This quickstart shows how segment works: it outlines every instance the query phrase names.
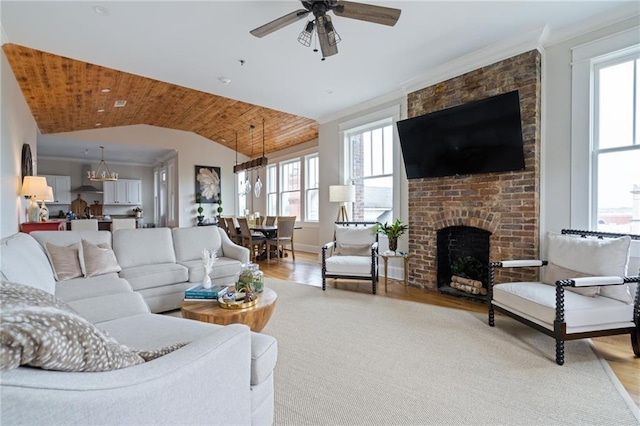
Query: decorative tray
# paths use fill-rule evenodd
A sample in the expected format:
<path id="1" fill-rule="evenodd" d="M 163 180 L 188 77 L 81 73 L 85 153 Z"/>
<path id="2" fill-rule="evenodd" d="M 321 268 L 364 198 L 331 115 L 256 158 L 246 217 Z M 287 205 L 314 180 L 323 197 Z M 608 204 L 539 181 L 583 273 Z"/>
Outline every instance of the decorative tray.
<path id="1" fill-rule="evenodd" d="M 244 302 L 244 298 L 237 300 L 233 302 L 228 302 L 224 301 L 221 296 L 218 300 L 220 307 L 226 309 L 244 309 L 252 307 L 256 305 L 258 297 L 253 300 L 248 302 Z"/>

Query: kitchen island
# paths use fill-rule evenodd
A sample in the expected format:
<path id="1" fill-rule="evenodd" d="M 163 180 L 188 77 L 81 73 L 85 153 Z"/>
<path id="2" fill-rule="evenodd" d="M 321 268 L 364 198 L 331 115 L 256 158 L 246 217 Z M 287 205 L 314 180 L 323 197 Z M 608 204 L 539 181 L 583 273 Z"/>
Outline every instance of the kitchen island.
<path id="1" fill-rule="evenodd" d="M 95 217 L 91 219 L 98 219 L 98 230 L 105 230 L 110 231 L 111 227 L 112 219 L 125 219 L 123 218 L 131 219 L 135 218 L 131 216 L 112 216 L 106 220 L 104 217 Z M 136 228 L 143 228 L 144 218 L 136 218 Z M 66 229 L 71 230 L 71 220 L 66 220 Z M 75 220 L 87 220 L 84 218 L 80 219 L 72 219 Z"/>

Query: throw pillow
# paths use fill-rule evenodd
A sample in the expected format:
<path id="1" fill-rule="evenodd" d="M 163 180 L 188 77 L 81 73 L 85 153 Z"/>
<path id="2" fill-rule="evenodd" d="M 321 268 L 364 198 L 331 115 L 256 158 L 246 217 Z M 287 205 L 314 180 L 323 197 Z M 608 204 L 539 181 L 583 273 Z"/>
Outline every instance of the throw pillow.
<path id="1" fill-rule="evenodd" d="M 95 245 L 84 239 L 82 239 L 82 247 L 87 277 L 91 277 L 104 274 L 116 272 L 120 272 L 121 268 L 112 249 L 105 243 Z"/>
<path id="2" fill-rule="evenodd" d="M 46 251 L 54 270 L 54 276 L 57 281 L 62 281 L 84 276 L 80 262 L 80 255 L 81 247 L 78 242 L 67 247 L 54 245 L 48 242 L 46 244 Z"/>
<path id="3" fill-rule="evenodd" d="M 376 235 L 372 226 L 349 226 L 335 225 L 335 229 L 336 243 L 340 244 L 359 245 L 369 244 L 369 246 L 375 242 Z"/>
<path id="4" fill-rule="evenodd" d="M 354 256 L 371 256 L 371 244 L 336 244 L 336 248 L 335 255 Z"/>
<path id="5" fill-rule="evenodd" d="M 548 259 L 560 267 L 596 276 L 618 276 L 622 277 L 626 275 L 630 248 L 631 238 L 627 236 L 618 238 L 583 238 L 574 236 L 554 234 L 550 233 L 548 237 Z M 599 295 L 622 301 L 629 304 L 633 303 L 628 284 L 621 285 L 605 286 L 600 287 Z"/>
<path id="6" fill-rule="evenodd" d="M 153 351 L 137 351 L 120 344 L 114 339 L 80 316 L 64 302 L 47 292 L 28 286 L 2 281 L 0 285 L 0 371 L 6 371 L 25 365 L 49 370 L 87 372 L 109 371 L 139 364 L 162 356 L 185 345 L 181 343 Z"/>
<path id="7" fill-rule="evenodd" d="M 543 279 L 543 283 L 555 286 L 556 281 L 565 279 L 587 277 L 593 275 L 575 271 L 556 265 L 555 263 L 549 262 L 545 269 Z M 594 297 L 599 294 L 600 288 L 598 285 L 593 287 L 565 287 L 565 289 L 589 297 Z"/>

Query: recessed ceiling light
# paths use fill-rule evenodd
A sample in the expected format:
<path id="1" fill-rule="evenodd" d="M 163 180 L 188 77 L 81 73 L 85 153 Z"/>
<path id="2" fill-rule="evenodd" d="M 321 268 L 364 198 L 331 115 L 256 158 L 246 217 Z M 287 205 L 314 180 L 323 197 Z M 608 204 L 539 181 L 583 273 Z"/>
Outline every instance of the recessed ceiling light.
<path id="1" fill-rule="evenodd" d="M 99 113 L 103 113 L 106 111 L 103 109 L 98 109 L 97 112 Z"/>
<path id="2" fill-rule="evenodd" d="M 93 6 L 93 9 L 96 14 L 103 16 L 105 16 L 109 14 L 109 10 L 105 7 L 104 6 L 96 5 L 97 6 Z"/>
<path id="3" fill-rule="evenodd" d="M 96 123 L 95 126 L 98 127 L 102 125 L 102 123 Z"/>
<path id="4" fill-rule="evenodd" d="M 226 77 L 221 77 L 218 79 L 222 84 L 226 84 L 225 85 L 230 83 L 231 81 L 231 79 Z"/>
<path id="5" fill-rule="evenodd" d="M 110 92 L 110 89 L 108 88 L 104 88 L 100 90 L 102 91 L 100 92 L 106 93 Z"/>
<path id="6" fill-rule="evenodd" d="M 329 89 L 325 91 L 327 92 L 325 93 L 329 94 L 333 94 L 333 91 L 330 89 Z"/>
<path id="7" fill-rule="evenodd" d="M 114 107 L 119 108 L 126 106 L 127 100 L 116 100 L 114 103 Z"/>

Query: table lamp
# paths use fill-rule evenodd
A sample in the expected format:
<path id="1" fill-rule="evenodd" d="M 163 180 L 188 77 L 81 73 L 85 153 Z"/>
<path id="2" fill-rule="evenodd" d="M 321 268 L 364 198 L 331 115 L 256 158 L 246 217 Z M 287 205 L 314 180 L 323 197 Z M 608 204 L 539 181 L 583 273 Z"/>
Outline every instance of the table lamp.
<path id="1" fill-rule="evenodd" d="M 27 209 L 27 222 L 40 222 L 40 208 L 36 200 L 41 200 L 47 197 L 47 182 L 45 177 L 39 176 L 25 176 L 23 182 L 21 195 L 30 197 L 31 203 Z"/>
<path id="2" fill-rule="evenodd" d="M 329 185 L 329 202 L 339 202 L 341 203 L 340 207 L 338 211 L 336 222 L 348 222 L 349 220 L 346 203 L 355 201 L 355 185 Z"/>
<path id="3" fill-rule="evenodd" d="M 42 201 L 42 203 L 40 207 L 40 221 L 43 222 L 47 222 L 49 219 L 49 211 L 45 203 L 46 202 L 53 202 L 54 200 L 53 189 L 51 186 L 47 186 L 47 194 L 44 198 L 40 199 L 38 199 L 38 201 Z"/>

